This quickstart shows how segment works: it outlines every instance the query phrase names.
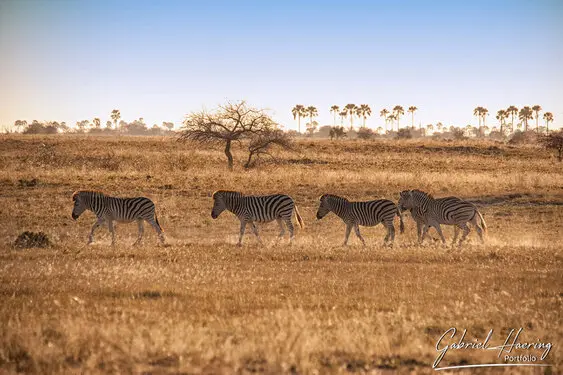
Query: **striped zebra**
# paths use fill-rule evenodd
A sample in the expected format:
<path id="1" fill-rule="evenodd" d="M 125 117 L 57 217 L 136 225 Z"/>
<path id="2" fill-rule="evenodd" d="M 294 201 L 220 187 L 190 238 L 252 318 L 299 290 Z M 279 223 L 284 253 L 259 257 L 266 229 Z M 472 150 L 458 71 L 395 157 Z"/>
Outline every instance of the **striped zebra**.
<path id="1" fill-rule="evenodd" d="M 410 210 L 413 218 L 417 224 L 417 234 L 419 243 L 422 243 L 430 227 L 434 227 L 438 233 L 443 243 L 446 242 L 439 224 L 454 225 L 454 236 L 452 244 L 456 243 L 458 235 L 458 228 L 463 230 L 463 234 L 459 242 L 460 246 L 470 232 L 470 230 L 466 223 L 470 222 L 475 226 L 482 243 L 483 241 L 483 233 L 487 228 L 484 218 L 474 205 L 459 198 L 455 197 L 449 197 L 434 199 L 431 195 L 419 190 L 407 190 L 401 192 L 398 206 L 400 210 Z"/>
<path id="2" fill-rule="evenodd" d="M 251 224 L 254 233 L 260 243 L 262 243 L 255 222 L 264 223 L 270 222 L 276 220 L 280 228 L 279 239 L 286 233 L 282 222 L 285 222 L 290 234 L 290 244 L 293 240 L 294 236 L 294 226 L 292 222 L 292 215 L 295 213 L 296 218 L 301 228 L 305 227 L 303 221 L 293 200 L 290 196 L 280 194 L 260 196 L 246 196 L 239 192 L 221 190 L 214 192 L 213 197 L 214 203 L 211 214 L 212 219 L 216 219 L 225 210 L 232 212 L 240 221 L 240 230 L 238 246 L 242 246 L 242 240 L 247 224 Z"/>
<path id="3" fill-rule="evenodd" d="M 360 202 L 351 202 L 345 198 L 329 194 L 325 194 L 320 197 L 320 203 L 316 217 L 320 220 L 330 212 L 334 212 L 339 217 L 343 220 L 346 225 L 346 229 L 344 245 L 347 245 L 351 229 L 354 228 L 356 234 L 365 247 L 365 242 L 360 233 L 359 226 L 374 226 L 382 222 L 387 229 L 387 233 L 384 239 L 384 244 L 390 240 L 392 245 L 395 235 L 395 230 L 393 222 L 396 215 L 400 217 L 400 230 L 402 234 L 404 230 L 404 224 L 397 206 L 392 201 L 384 199 Z"/>
<path id="4" fill-rule="evenodd" d="M 155 229 L 161 243 L 164 244 L 164 240 L 163 231 L 156 216 L 154 203 L 149 199 L 144 197 L 126 198 L 120 198 L 108 196 L 100 192 L 92 191 L 76 191 L 72 197 L 74 204 L 72 215 L 73 220 L 77 220 L 85 210 L 90 210 L 97 216 L 97 220 L 94 224 L 89 235 L 88 244 L 92 243 L 95 230 L 102 224 L 107 223 L 110 232 L 112 236 L 112 245 L 115 245 L 115 234 L 113 222 L 128 222 L 137 221 L 139 233 L 134 245 L 139 244 L 143 236 L 144 228 L 143 222 L 146 221 Z"/>

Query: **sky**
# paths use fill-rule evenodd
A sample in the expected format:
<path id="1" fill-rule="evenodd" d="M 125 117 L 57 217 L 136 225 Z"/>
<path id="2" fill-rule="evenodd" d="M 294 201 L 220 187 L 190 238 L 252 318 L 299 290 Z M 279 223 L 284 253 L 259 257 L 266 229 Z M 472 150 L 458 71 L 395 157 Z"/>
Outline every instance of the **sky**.
<path id="1" fill-rule="evenodd" d="M 375 128 L 384 124 L 378 113 L 384 108 L 417 106 L 414 124 L 477 125 L 472 109 L 481 105 L 489 110 L 488 124 L 496 124 L 495 111 L 514 105 L 518 107 L 538 104 L 555 115 L 554 126 L 563 125 L 563 0 L 383 1 L 249 1 L 245 0 L 213 1 L 0 0 L 0 126 L 9 127 L 17 120 L 64 121 L 69 124 L 98 117 L 105 123 L 113 109 L 119 109 L 123 120 L 130 121 L 142 117 L 148 125 L 170 121 L 179 126 L 187 113 L 205 108 L 210 110 L 227 101 L 246 100 L 251 106 L 268 109 L 274 119 L 286 129 L 298 128 L 290 110 L 297 104 L 317 106 L 320 125 L 332 124 L 331 105 L 368 104 L 373 112 L 366 125 Z M 411 124 L 410 114 L 406 114 L 400 123 Z"/>

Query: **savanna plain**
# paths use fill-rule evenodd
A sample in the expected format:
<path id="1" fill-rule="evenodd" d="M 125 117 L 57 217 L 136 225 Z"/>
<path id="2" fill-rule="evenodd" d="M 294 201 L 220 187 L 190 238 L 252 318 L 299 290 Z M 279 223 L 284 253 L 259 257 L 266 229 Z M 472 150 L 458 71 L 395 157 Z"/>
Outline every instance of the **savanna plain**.
<path id="1" fill-rule="evenodd" d="M 501 345 L 511 329 L 524 329 L 518 341 L 554 343 L 548 356 L 541 363 L 553 366 L 462 369 L 450 373 L 557 373 L 563 370 L 563 245 L 563 169 L 552 154 L 536 146 L 514 146 L 486 141 L 382 140 L 298 140 L 295 152 L 281 151 L 249 171 L 242 168 L 243 148 L 235 150 L 236 169 L 229 173 L 222 150 L 178 142 L 172 137 L 28 136 L 2 135 L 0 139 L 0 373 L 300 373 L 304 374 L 371 373 L 433 373 L 437 341 L 448 328 L 467 329 L 466 341 L 483 340 L 493 328 L 492 344 Z M 417 188 L 439 197 L 455 195 L 475 203 L 489 226 L 484 245 L 473 230 L 462 248 L 443 246 L 438 242 L 417 243 L 414 221 L 405 213 L 406 233 L 397 234 L 393 248 L 383 246 L 384 227 L 360 228 L 368 244 L 364 248 L 352 232 L 348 247 L 342 246 L 345 226 L 333 213 L 320 221 L 315 219 L 319 196 L 324 193 L 343 195 L 352 200 L 390 199 L 397 202 L 401 190 Z M 293 197 L 306 225 L 297 231 L 295 243 L 289 247 L 287 236 L 277 243 L 277 223 L 258 225 L 265 244 L 260 246 L 249 229 L 241 249 L 237 245 L 239 221 L 227 211 L 214 221 L 210 216 L 213 190 L 237 190 L 249 194 L 287 193 Z M 142 245 L 133 247 L 138 228 L 134 223 L 117 225 L 117 245 L 112 248 L 108 228 L 98 228 L 93 246 L 85 244 L 95 216 L 88 211 L 75 222 L 71 219 L 72 192 L 81 189 L 97 189 L 116 196 L 147 196 L 153 200 L 169 246 L 158 246 L 155 232 L 147 225 Z M 496 350 L 448 350 L 439 366 L 505 362 Z M 45 232 L 52 244 L 49 248 L 16 249 L 12 244 L 23 231 Z M 532 354 L 539 358 L 542 350 L 516 350 L 511 354 Z M 454 229 L 444 226 L 445 237 L 451 241 Z"/>

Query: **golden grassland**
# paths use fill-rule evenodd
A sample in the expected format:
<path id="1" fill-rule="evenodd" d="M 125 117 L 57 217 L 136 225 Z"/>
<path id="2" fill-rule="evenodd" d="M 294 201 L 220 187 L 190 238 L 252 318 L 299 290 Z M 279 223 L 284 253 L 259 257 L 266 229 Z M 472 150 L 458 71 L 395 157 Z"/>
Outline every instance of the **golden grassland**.
<path id="1" fill-rule="evenodd" d="M 164 137 L 0 136 L 0 369 L 2 373 L 327 373 L 433 373 L 437 339 L 450 327 L 469 330 L 466 341 L 483 338 L 494 328 L 494 344 L 501 345 L 511 328 L 525 328 L 520 340 L 553 342 L 553 349 L 543 363 L 554 365 L 547 368 L 500 368 L 495 373 L 556 373 L 563 369 L 563 255 L 563 170 L 550 153 L 533 146 L 516 147 L 486 142 L 404 141 L 299 141 L 297 152 L 280 152 L 253 170 L 244 170 L 239 164 L 229 173 L 221 149 L 207 149 Z M 315 221 L 318 196 L 324 193 L 340 194 L 355 200 L 385 198 L 397 201 L 400 190 L 417 187 L 438 197 L 456 195 L 477 203 L 488 224 L 487 243 L 481 246 L 474 231 L 460 250 L 435 244 L 417 245 L 414 222 L 406 215 L 406 234 L 397 234 L 394 248 L 383 247 L 384 227 L 361 228 L 368 246 L 363 248 L 352 233 L 349 247 L 343 247 L 344 224 L 333 215 Z M 278 231 L 276 223 L 259 226 L 265 245 L 260 247 L 249 229 L 242 248 L 237 248 L 238 220 L 228 212 L 212 221 L 210 193 L 218 189 L 234 189 L 250 194 L 287 193 L 293 197 L 307 226 L 298 232 L 294 246 L 274 241 Z M 107 228 L 98 229 L 95 245 L 85 246 L 94 215 L 86 212 L 76 223 L 70 218 L 72 192 L 78 189 L 99 189 L 116 196 L 147 196 L 153 199 L 170 247 L 158 247 L 155 233 L 147 225 L 143 245 L 132 248 L 137 229 L 135 224 L 117 225 L 118 245 L 112 248 Z M 439 366 L 504 362 L 497 351 L 450 350 Z M 10 244 L 25 230 L 45 232 L 54 244 L 51 248 L 15 250 Z M 459 373 L 486 373 L 490 368 L 455 371 Z M 246 155 L 237 149 L 234 156 L 240 163 Z M 443 232 L 450 240 L 454 231 L 448 226 Z M 542 355 L 539 350 L 512 353 Z"/>

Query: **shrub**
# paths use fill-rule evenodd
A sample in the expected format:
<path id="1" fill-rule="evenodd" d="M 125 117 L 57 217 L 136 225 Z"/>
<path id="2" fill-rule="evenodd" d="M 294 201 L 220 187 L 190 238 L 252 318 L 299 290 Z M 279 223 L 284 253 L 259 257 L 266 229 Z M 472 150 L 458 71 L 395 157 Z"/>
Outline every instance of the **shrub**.
<path id="1" fill-rule="evenodd" d="M 51 246 L 51 243 L 48 237 L 45 233 L 41 232 L 36 233 L 34 232 L 25 231 L 18 236 L 14 243 L 14 247 L 18 249 L 31 248 L 43 248 Z"/>

